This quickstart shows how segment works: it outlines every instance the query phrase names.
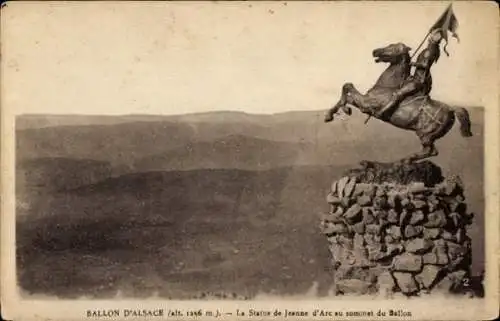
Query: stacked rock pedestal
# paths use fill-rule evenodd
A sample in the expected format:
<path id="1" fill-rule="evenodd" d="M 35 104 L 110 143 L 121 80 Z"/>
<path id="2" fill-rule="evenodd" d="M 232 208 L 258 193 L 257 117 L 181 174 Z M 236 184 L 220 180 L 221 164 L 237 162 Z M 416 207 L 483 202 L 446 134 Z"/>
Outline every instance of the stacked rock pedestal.
<path id="1" fill-rule="evenodd" d="M 450 177 L 443 179 L 440 168 L 429 161 L 406 165 L 372 166 L 365 164 L 365 168 L 351 171 L 333 183 L 327 198 L 330 208 L 329 213 L 324 215 L 321 222 L 322 233 L 327 237 L 335 271 L 335 285 L 337 294 L 364 294 L 373 293 L 386 294 L 401 292 L 406 295 L 434 292 L 451 292 L 460 287 L 470 274 L 471 258 L 471 240 L 467 235 L 466 226 L 472 223 L 472 215 L 467 212 L 462 183 L 458 177 Z"/>

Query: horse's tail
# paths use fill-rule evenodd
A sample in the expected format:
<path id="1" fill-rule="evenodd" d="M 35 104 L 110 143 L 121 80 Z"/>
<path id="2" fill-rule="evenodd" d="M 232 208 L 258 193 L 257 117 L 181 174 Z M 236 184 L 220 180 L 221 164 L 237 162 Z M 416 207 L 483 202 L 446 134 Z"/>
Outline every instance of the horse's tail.
<path id="1" fill-rule="evenodd" d="M 471 137 L 472 135 L 471 128 L 471 124 L 470 120 L 469 113 L 465 108 L 457 107 L 455 108 L 454 109 L 454 113 L 456 116 L 460 124 L 460 131 L 462 136 L 465 137 Z"/>

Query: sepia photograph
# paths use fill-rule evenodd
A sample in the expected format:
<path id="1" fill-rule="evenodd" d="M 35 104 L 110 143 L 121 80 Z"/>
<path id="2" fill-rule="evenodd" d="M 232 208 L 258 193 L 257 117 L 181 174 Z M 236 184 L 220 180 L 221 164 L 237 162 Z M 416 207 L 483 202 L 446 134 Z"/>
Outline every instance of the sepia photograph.
<path id="1" fill-rule="evenodd" d="M 498 30 L 498 7 L 492 2 L 341 1 L 127 2 L 37 2 L 22 1 L 2 3 L 2 98 L 2 317 L 12 319 L 235 319 L 378 319 L 478 320 L 498 316 Z"/>

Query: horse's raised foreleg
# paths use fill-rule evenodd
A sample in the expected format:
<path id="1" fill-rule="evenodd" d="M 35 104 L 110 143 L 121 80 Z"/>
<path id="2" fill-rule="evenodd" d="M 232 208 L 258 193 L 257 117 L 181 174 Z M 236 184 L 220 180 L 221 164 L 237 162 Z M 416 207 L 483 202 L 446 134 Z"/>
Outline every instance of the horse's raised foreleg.
<path id="1" fill-rule="evenodd" d="M 351 85 L 353 84 L 347 83 L 343 85 L 340 99 L 339 100 L 336 104 L 327 111 L 324 121 L 326 122 L 330 122 L 334 119 L 334 115 L 338 112 L 340 108 L 343 108 L 344 112 L 345 112 L 350 115 L 351 113 L 350 109 L 346 108 L 345 109 L 347 102 L 348 104 L 347 98 L 348 100 L 348 92 L 349 84 Z"/>
<path id="2" fill-rule="evenodd" d="M 329 122 L 333 121 L 334 117 L 334 116 L 343 105 L 342 103 L 342 99 L 338 102 L 326 112 L 324 120 L 325 122 Z"/>
<path id="3" fill-rule="evenodd" d="M 346 99 L 346 103 L 350 104 L 354 106 L 359 109 L 362 113 L 371 114 L 373 113 L 373 102 L 368 95 L 364 95 L 359 92 L 352 83 L 346 83 L 343 88 L 345 92 Z"/>

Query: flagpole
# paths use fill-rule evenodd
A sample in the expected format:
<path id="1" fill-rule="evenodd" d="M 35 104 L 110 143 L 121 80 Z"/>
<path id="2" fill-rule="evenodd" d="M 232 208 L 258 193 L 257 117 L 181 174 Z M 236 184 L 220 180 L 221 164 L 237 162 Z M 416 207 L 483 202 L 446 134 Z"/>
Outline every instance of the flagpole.
<path id="1" fill-rule="evenodd" d="M 412 55 L 410 59 L 411 60 L 413 59 L 416 54 L 422 46 L 423 45 L 425 41 L 428 37 L 431 32 L 431 30 L 429 30 L 422 41 Z"/>
<path id="2" fill-rule="evenodd" d="M 439 17 L 437 21 L 439 21 L 444 18 L 446 22 L 449 22 L 451 15 L 451 13 L 452 3 L 450 3 L 444 13 Z M 437 22 L 429 29 L 429 30 L 424 38 L 412 55 L 411 58 L 412 59 L 416 54 L 424 43 L 427 38 L 433 30 L 433 28 Z"/>

